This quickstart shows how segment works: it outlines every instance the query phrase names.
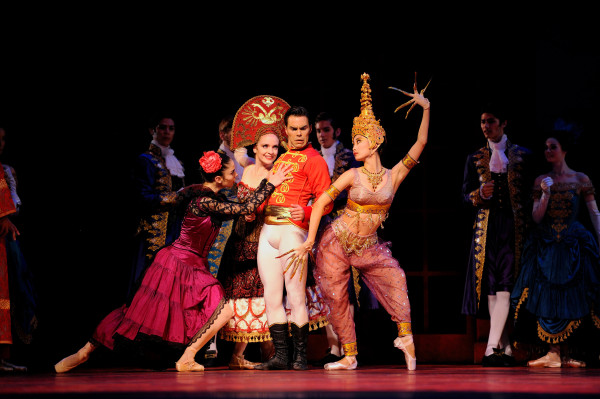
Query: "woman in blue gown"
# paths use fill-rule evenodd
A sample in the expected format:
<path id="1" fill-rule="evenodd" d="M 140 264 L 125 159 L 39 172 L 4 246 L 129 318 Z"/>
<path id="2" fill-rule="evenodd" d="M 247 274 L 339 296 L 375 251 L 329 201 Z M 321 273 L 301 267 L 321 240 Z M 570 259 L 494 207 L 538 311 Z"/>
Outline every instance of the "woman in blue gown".
<path id="1" fill-rule="evenodd" d="M 527 363 L 531 367 L 586 367 L 586 362 L 571 357 L 576 342 L 588 350 L 591 346 L 588 333 L 600 328 L 600 270 L 599 247 L 593 235 L 578 219 L 579 208 L 583 203 L 587 208 L 597 239 L 600 239 L 600 217 L 591 180 L 583 173 L 574 171 L 567 166 L 565 159 L 572 138 L 567 131 L 555 131 L 550 134 L 546 141 L 545 158 L 552 165 L 552 170 L 536 178 L 533 192 L 534 202 L 532 212 L 533 220 L 537 225 L 532 229 L 524 246 L 521 271 L 511 295 L 511 301 L 515 311 L 515 345 L 524 344 L 541 347 L 548 352 L 543 356 Z"/>

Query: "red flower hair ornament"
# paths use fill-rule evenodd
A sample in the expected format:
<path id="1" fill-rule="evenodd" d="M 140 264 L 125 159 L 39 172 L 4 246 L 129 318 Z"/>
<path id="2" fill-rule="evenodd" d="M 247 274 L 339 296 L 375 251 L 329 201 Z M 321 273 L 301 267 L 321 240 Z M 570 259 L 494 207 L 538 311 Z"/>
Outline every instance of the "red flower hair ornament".
<path id="1" fill-rule="evenodd" d="M 209 173 L 214 173 L 220 170 L 222 165 L 221 158 L 217 153 L 213 151 L 205 152 L 204 151 L 204 155 L 199 159 L 199 163 L 204 171 L 204 172 Z"/>

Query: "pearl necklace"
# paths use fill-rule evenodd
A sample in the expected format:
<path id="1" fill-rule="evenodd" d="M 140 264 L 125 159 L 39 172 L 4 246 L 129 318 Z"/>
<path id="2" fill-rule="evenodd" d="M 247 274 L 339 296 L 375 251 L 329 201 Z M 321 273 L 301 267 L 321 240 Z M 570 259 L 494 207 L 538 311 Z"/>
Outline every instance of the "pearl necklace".
<path id="1" fill-rule="evenodd" d="M 362 165 L 361 170 L 367 177 L 367 178 L 373 187 L 373 191 L 376 191 L 376 189 L 381 182 L 384 174 L 385 172 L 385 168 L 383 168 L 378 172 L 374 172 L 374 173 L 369 171 L 363 166 Z"/>

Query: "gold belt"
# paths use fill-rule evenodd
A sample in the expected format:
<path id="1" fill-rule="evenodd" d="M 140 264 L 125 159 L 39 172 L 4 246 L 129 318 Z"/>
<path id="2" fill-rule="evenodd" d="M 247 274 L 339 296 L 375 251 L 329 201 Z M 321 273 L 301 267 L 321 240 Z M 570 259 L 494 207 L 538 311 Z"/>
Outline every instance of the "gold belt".
<path id="1" fill-rule="evenodd" d="M 290 217 L 291 219 L 291 214 L 289 208 L 287 207 L 271 205 L 267 205 L 265 208 L 265 224 L 272 225 L 280 225 L 291 224 Z"/>
<path id="2" fill-rule="evenodd" d="M 350 199 L 347 200 L 346 208 L 352 211 L 359 213 L 382 214 L 386 214 L 390 208 L 390 204 L 384 205 L 360 205 L 356 203 Z"/>

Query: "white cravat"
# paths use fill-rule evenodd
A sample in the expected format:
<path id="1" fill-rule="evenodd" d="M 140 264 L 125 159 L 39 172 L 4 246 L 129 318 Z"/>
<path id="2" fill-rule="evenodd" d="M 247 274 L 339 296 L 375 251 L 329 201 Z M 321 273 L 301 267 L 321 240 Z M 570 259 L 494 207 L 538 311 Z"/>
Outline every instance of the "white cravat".
<path id="1" fill-rule="evenodd" d="M 489 166 L 491 172 L 498 173 L 503 173 L 507 171 L 508 158 L 507 158 L 505 153 L 506 147 L 506 143 L 507 139 L 506 135 L 503 135 L 500 141 L 496 143 L 488 140 L 489 145 L 492 150 Z"/>
<path id="2" fill-rule="evenodd" d="M 161 145 L 155 140 L 153 138 L 152 143 L 161 149 L 162 155 L 165 160 L 167 169 L 168 169 L 171 175 L 177 176 L 183 178 L 184 176 L 184 172 L 183 167 L 181 163 L 174 155 L 174 150 L 170 146 L 166 147 Z"/>
<path id="3" fill-rule="evenodd" d="M 339 142 L 340 141 L 336 141 L 328 148 L 321 147 L 321 151 L 326 162 L 328 166 L 330 176 L 333 176 L 333 173 L 335 165 L 335 158 L 336 148 Z"/>

